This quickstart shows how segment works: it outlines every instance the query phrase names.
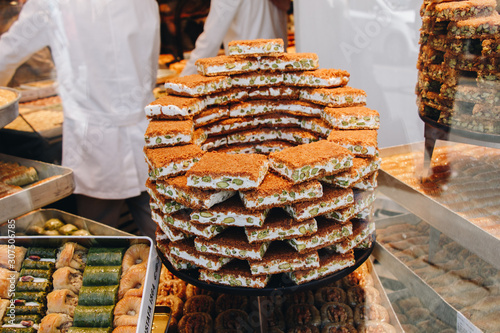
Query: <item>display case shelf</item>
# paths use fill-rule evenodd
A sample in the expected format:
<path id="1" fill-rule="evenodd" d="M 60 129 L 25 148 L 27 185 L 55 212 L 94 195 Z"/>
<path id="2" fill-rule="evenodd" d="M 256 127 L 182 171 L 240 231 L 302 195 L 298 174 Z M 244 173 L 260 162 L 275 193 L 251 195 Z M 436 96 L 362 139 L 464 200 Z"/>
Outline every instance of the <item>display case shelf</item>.
<path id="1" fill-rule="evenodd" d="M 500 248 L 500 239 L 479 227 L 434 199 L 400 180 L 387 172 L 382 168 L 379 173 L 378 181 L 379 183 L 379 191 L 412 213 L 418 216 L 440 231 L 494 266 L 495 268 L 500 269 L 500 258 L 497 253 L 496 249 Z M 416 151 L 423 151 L 423 143 L 406 145 L 384 149 L 380 152 L 382 159 L 397 154 L 403 154 Z"/>

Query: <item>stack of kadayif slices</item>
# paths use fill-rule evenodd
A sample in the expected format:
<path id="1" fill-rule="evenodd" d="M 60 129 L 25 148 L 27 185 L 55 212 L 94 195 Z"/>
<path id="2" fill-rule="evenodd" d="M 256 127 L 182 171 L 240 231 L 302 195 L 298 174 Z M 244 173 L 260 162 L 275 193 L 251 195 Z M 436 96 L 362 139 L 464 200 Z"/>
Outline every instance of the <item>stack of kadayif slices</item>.
<path id="1" fill-rule="evenodd" d="M 496 10 L 496 0 L 441 1 L 433 0 L 425 0 L 421 10 L 422 22 L 420 44 L 420 52 L 417 67 L 419 71 L 419 78 L 417 86 L 418 103 L 421 114 L 442 124 L 465 130 L 500 135 L 500 39 L 498 38 L 500 30 L 500 16 Z"/>
<path id="2" fill-rule="evenodd" d="M 230 44 L 229 55 L 197 60 L 198 74 L 170 80 L 164 85 L 169 94 L 146 106 L 145 111 L 151 121 L 145 135 L 145 156 L 150 168 L 148 186 L 154 218 L 158 225 L 157 245 L 177 270 L 199 268 L 199 279 L 206 282 L 263 289 L 273 274 L 288 273 L 297 284 L 320 278 L 356 263 L 353 249 L 370 245 L 375 225 L 369 220 L 379 164 L 377 138 L 379 114 L 365 107 L 366 95 L 364 91 L 347 87 L 349 72 L 332 69 L 318 69 L 317 55 L 309 53 L 284 53 L 282 40 L 236 41 Z"/>

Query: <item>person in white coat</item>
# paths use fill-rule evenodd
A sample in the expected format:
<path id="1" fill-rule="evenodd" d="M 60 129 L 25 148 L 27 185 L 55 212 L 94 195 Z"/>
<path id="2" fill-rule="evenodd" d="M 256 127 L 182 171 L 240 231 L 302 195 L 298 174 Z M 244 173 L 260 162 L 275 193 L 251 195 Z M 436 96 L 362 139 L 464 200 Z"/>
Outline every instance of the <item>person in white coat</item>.
<path id="1" fill-rule="evenodd" d="M 154 100 L 153 91 L 156 81 L 160 43 L 158 6 L 156 0 L 29 0 L 22 9 L 19 18 L 8 31 L 0 37 L 0 86 L 8 83 L 18 65 L 24 62 L 30 55 L 46 46 L 50 47 L 57 71 L 58 89 L 64 109 L 62 165 L 73 169 L 77 199 L 78 214 L 116 227 L 122 205 L 127 203 L 136 223 L 144 234 L 154 236 L 155 225 L 150 216 L 148 198 L 145 185 L 148 173 L 143 153 L 144 135 L 148 122 L 144 113 L 144 106 Z"/>
<path id="2" fill-rule="evenodd" d="M 222 43 L 227 54 L 227 44 L 233 40 L 267 39 L 282 38 L 287 44 L 287 14 L 286 10 L 290 5 L 290 0 L 211 0 L 210 9 L 204 25 L 204 29 L 196 41 L 194 50 L 192 51 L 184 69 L 180 75 L 183 76 L 197 73 L 195 63 L 197 59 L 217 56 Z"/>

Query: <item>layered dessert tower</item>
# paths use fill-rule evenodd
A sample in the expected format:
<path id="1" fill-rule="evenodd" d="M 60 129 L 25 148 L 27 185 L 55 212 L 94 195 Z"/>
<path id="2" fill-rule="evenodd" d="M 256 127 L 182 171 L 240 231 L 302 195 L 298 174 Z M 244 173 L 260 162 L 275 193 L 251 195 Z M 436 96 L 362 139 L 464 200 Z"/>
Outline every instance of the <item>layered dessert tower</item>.
<path id="1" fill-rule="evenodd" d="M 433 0 L 425 0 L 421 9 L 422 24 L 420 38 L 420 52 L 418 60 L 419 77 L 416 89 L 420 113 L 442 124 L 471 131 L 493 134 L 500 134 L 500 43 L 498 36 L 500 25 L 500 15 L 496 12 L 496 0 L 441 1 Z"/>
<path id="2" fill-rule="evenodd" d="M 229 55 L 203 59 L 197 62 L 198 74 L 172 79 L 164 84 L 168 94 L 146 106 L 145 111 L 151 122 L 145 134 L 145 157 L 149 167 L 148 191 L 151 197 L 152 216 L 157 223 L 157 245 L 176 269 L 199 269 L 199 279 L 206 282 L 263 289 L 273 274 L 287 273 L 298 284 L 318 279 L 355 264 L 354 249 L 370 246 L 374 232 L 374 223 L 370 217 L 380 160 L 378 156 L 377 133 L 379 126 L 379 114 L 365 106 L 366 96 L 364 91 L 347 86 L 349 72 L 333 69 L 319 69 L 317 55 L 310 53 L 285 54 L 282 40 L 236 41 L 230 44 Z"/>

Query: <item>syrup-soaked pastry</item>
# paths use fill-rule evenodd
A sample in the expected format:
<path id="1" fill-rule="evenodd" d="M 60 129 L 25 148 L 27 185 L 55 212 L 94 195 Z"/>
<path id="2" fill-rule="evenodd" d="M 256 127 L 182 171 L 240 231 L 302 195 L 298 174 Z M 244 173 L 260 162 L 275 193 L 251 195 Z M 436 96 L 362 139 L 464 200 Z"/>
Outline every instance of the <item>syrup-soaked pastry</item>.
<path id="1" fill-rule="evenodd" d="M 228 43 L 228 54 L 230 55 L 255 56 L 272 55 L 285 52 L 283 39 L 279 38 L 274 39 L 264 39 L 242 40 L 233 40 Z"/>
<path id="2" fill-rule="evenodd" d="M 346 87 L 332 88 L 306 88 L 301 91 L 299 98 L 301 100 L 331 107 L 343 107 L 362 106 L 366 104 L 366 94 L 363 90 L 345 86 Z"/>
<path id="3" fill-rule="evenodd" d="M 325 140 L 311 143 L 285 149 L 282 151 L 269 154 L 269 159 L 271 168 L 278 173 L 293 182 L 298 183 L 313 179 L 317 179 L 329 175 L 341 172 L 351 167 L 353 155 L 346 149 L 332 142 Z"/>
<path id="4" fill-rule="evenodd" d="M 234 118 L 239 117 L 252 116 L 273 113 L 280 113 L 301 116 L 313 117 L 312 116 L 320 117 L 323 111 L 323 107 L 316 104 L 304 101 L 290 100 L 274 100 L 264 99 L 262 100 L 249 100 L 244 102 L 232 104 L 230 108 L 230 116 Z"/>
<path id="5" fill-rule="evenodd" d="M 283 82 L 283 73 L 277 72 L 268 72 L 264 73 L 260 72 L 253 72 L 249 73 L 230 76 L 233 87 L 252 88 L 250 89 L 263 87 L 268 88 L 282 86 Z"/>
<path id="6" fill-rule="evenodd" d="M 232 75 L 244 73 L 253 72 L 260 68 L 258 58 L 247 56 L 242 57 L 238 56 L 232 56 L 220 55 L 214 57 L 198 59 L 195 63 L 198 73 L 205 76 L 209 76 Z"/>
<path id="7" fill-rule="evenodd" d="M 357 285 L 359 286 L 354 286 L 348 289 L 347 290 L 347 304 L 353 307 L 360 304 L 367 304 L 380 303 L 380 295 L 379 291 L 375 288 L 371 286 L 361 286 Z"/>
<path id="8" fill-rule="evenodd" d="M 157 180 L 156 185 L 157 191 L 169 199 L 180 203 L 183 205 L 193 209 L 198 209 L 203 208 L 207 209 L 218 203 L 222 202 L 236 194 L 236 191 L 229 191 L 207 190 L 192 187 L 187 185 L 187 176 L 183 175 L 161 180 Z"/>
<path id="9" fill-rule="evenodd" d="M 345 288 L 351 288 L 349 287 L 359 286 L 363 287 L 368 286 L 373 286 L 374 284 L 373 278 L 369 272 L 365 269 L 359 269 L 359 268 L 349 274 L 342 279 L 342 283 Z"/>
<path id="10" fill-rule="evenodd" d="M 145 147 L 154 148 L 158 147 L 171 146 L 182 144 L 187 144 L 191 142 L 194 128 L 193 120 L 151 120 L 145 133 Z"/>
<path id="11" fill-rule="evenodd" d="M 26 247 L 19 246 L 15 246 L 13 251 L 9 245 L 5 244 L 0 246 L 0 267 L 7 269 L 13 270 L 19 272 L 21 269 L 22 263 L 27 251 Z M 12 261 L 10 262 L 8 261 L 14 259 L 14 265 L 11 265 Z M 13 252 L 14 252 L 14 258 L 11 258 Z M 10 248 L 10 253 L 9 251 Z"/>
<path id="12" fill-rule="evenodd" d="M 282 210 L 278 209 L 273 209 L 262 227 L 245 227 L 245 234 L 247 235 L 249 243 L 269 241 L 282 240 L 312 235 L 317 232 L 317 223 L 315 219 L 308 219 L 301 221 L 296 221 Z"/>
<path id="13" fill-rule="evenodd" d="M 351 323 L 328 323 L 328 324 L 324 325 L 322 329 L 321 333 L 358 333 L 358 332 Z"/>
<path id="14" fill-rule="evenodd" d="M 329 141 L 336 143 L 347 149 L 355 155 L 361 157 L 369 157 L 378 156 L 377 130 L 339 130 L 337 131 L 332 131 L 328 137 Z"/>
<path id="15" fill-rule="evenodd" d="M 488 16 L 471 18 L 466 20 L 456 21 L 450 23 L 448 27 L 448 36 L 452 38 L 494 38 L 500 31 L 500 14 L 494 13 Z"/>
<path id="16" fill-rule="evenodd" d="M 265 288 L 271 276 L 272 275 L 252 275 L 248 264 L 246 261 L 238 260 L 233 260 L 232 262 L 222 267 L 219 271 L 215 272 L 203 269 L 199 269 L 199 279 L 202 281 L 236 287 Z"/>
<path id="17" fill-rule="evenodd" d="M 319 68 L 318 56 L 314 53 L 282 53 L 272 56 L 265 56 L 259 57 L 259 69 L 262 71 L 286 71 L 313 70 Z"/>
<path id="18" fill-rule="evenodd" d="M 198 223 L 215 225 L 247 227 L 260 227 L 263 225 L 265 220 L 268 215 L 269 209 L 255 210 L 251 210 L 245 207 L 238 196 L 234 196 L 214 206 L 207 210 L 193 210 L 190 215 L 191 220 Z"/>
<path id="19" fill-rule="evenodd" d="M 302 117 L 299 121 L 299 126 L 303 129 L 308 130 L 324 138 L 328 137 L 329 133 L 330 134 L 332 130 L 332 126 L 322 119 L 318 117 Z"/>
<path id="20" fill-rule="evenodd" d="M 215 323 L 215 328 L 216 332 L 251 332 L 252 328 L 249 322 L 249 318 L 248 314 L 244 311 L 237 309 L 229 309 L 220 313 L 216 316 Z"/>
<path id="21" fill-rule="evenodd" d="M 159 98 L 145 107 L 146 116 L 151 119 L 180 119 L 192 117 L 192 116 L 201 112 L 206 106 L 205 101 L 201 98 L 195 98 L 179 96 L 168 95 Z"/>
<path id="22" fill-rule="evenodd" d="M 304 87 L 319 88 L 328 88 L 344 86 L 349 82 L 350 75 L 347 71 L 343 70 L 333 69 L 322 69 L 310 70 L 306 71 L 296 72 L 284 72 L 284 81 L 286 84 L 290 84 L 294 86 Z"/>
<path id="23" fill-rule="evenodd" d="M 207 95 L 203 97 L 205 108 L 220 106 L 224 107 L 226 105 L 232 103 L 240 102 L 248 98 L 248 93 L 247 89 L 241 88 L 234 88 L 229 90 L 214 94 Z"/>
<path id="24" fill-rule="evenodd" d="M 183 310 L 183 314 L 186 314 L 198 312 L 203 312 L 212 315 L 215 313 L 215 302 L 213 298 L 209 296 L 205 295 L 195 295 L 186 300 Z"/>
<path id="25" fill-rule="evenodd" d="M 317 217 L 317 222 L 318 228 L 317 232 L 309 236 L 300 237 L 287 240 L 287 241 L 294 249 L 300 253 L 304 252 L 308 252 L 326 247 L 331 246 L 348 236 L 352 233 L 352 225 L 350 221 L 342 224 L 337 223 Z"/>
<path id="26" fill-rule="evenodd" d="M 189 211 L 182 210 L 169 215 L 165 215 L 163 218 L 167 225 L 180 231 L 187 235 L 201 237 L 205 239 L 211 239 L 225 230 L 227 228 L 224 226 L 216 226 L 197 223 L 191 221 L 190 218 Z"/>
<path id="27" fill-rule="evenodd" d="M 350 107 L 336 108 L 326 107 L 321 116 L 324 119 L 334 128 L 339 129 L 352 129 L 350 130 L 358 129 L 379 129 L 380 123 L 380 115 L 376 110 L 370 109 L 364 106 L 357 106 L 355 107 Z"/>
<path id="28" fill-rule="evenodd" d="M 149 167 L 149 176 L 152 180 L 165 177 L 171 177 L 183 173 L 191 168 L 194 164 L 198 162 L 205 153 L 198 145 L 190 144 L 186 145 L 151 149 L 145 148 L 144 151 L 146 161 Z"/>
<path id="29" fill-rule="evenodd" d="M 149 177 L 146 182 L 146 189 L 150 197 L 150 204 L 152 211 L 157 209 L 164 214 L 169 214 L 173 213 L 182 209 L 188 208 L 173 200 L 169 200 L 162 195 L 158 192 L 156 186 L 156 182 Z"/>
<path id="30" fill-rule="evenodd" d="M 249 302 L 248 301 L 248 297 L 243 295 L 233 294 L 222 294 L 217 297 L 215 304 L 215 310 L 217 314 L 224 312 L 225 310 L 234 309 L 245 311 L 248 309 Z"/>
<path id="31" fill-rule="evenodd" d="M 306 325 L 321 326 L 321 318 L 320 313 L 317 308 L 313 305 L 305 303 L 291 304 L 286 311 L 286 319 L 287 327 L 290 328 L 298 326 Z"/>
<path id="32" fill-rule="evenodd" d="M 216 106 L 208 107 L 193 117 L 193 120 L 195 128 L 201 127 L 223 119 L 227 119 L 229 116 L 229 107 L 226 105 L 218 105 Z"/>
<path id="33" fill-rule="evenodd" d="M 230 145 L 254 142 L 255 143 L 263 142 L 273 140 L 282 140 L 298 144 L 305 144 L 318 141 L 320 136 L 300 128 L 286 128 L 288 127 L 280 128 L 264 128 L 245 130 L 229 134 L 225 138 L 224 144 L 226 143 Z M 216 141 L 213 146 L 215 149 L 217 146 Z"/>
<path id="34" fill-rule="evenodd" d="M 253 190 L 238 192 L 246 208 L 251 209 L 263 209 L 276 207 L 280 207 L 284 205 L 307 200 L 314 197 L 321 197 L 323 194 L 323 188 L 320 182 L 316 180 L 296 184 L 269 171 L 258 188 Z"/>
<path id="35" fill-rule="evenodd" d="M 173 317 L 179 319 L 182 317 L 183 311 L 184 303 L 180 297 L 173 295 L 164 295 L 162 294 L 157 296 L 156 305 L 161 306 L 167 306 L 171 309 L 171 313 Z"/>
<path id="36" fill-rule="evenodd" d="M 259 142 L 253 143 L 249 143 L 217 148 L 216 151 L 221 153 L 248 154 L 253 154 L 257 153 L 262 154 L 268 154 L 274 152 L 280 151 L 286 148 L 294 146 L 294 144 L 289 142 L 276 140 L 271 140 L 269 141 Z"/>
<path id="37" fill-rule="evenodd" d="M 197 237 L 194 242 L 196 250 L 203 253 L 213 254 L 226 257 L 236 258 L 244 260 L 262 260 L 263 257 L 269 246 L 270 242 L 249 243 L 246 235 L 243 229 L 238 227 L 231 227 L 209 240 Z"/>
<path id="38" fill-rule="evenodd" d="M 338 287 L 326 286 L 327 287 L 322 287 L 316 290 L 315 295 L 315 302 L 317 306 L 321 308 L 322 305 L 329 302 L 345 303 L 346 299 L 346 294 L 344 290 Z"/>
<path id="39" fill-rule="evenodd" d="M 212 333 L 213 329 L 213 323 L 212 318 L 209 314 L 202 312 L 193 312 L 195 313 L 184 314 L 178 323 L 178 333 Z"/>
<path id="40" fill-rule="evenodd" d="M 344 223 L 371 206 L 375 199 L 375 192 L 370 190 L 358 190 L 353 187 L 354 199 L 354 205 L 350 206 L 337 210 L 327 213 L 324 216 L 325 218 L 334 220 L 339 222 Z"/>
<path id="41" fill-rule="evenodd" d="M 203 267 L 209 270 L 217 271 L 224 265 L 233 260 L 230 258 L 207 254 L 203 254 L 197 251 L 194 246 L 193 239 L 182 240 L 175 242 L 170 242 L 168 246 L 171 256 L 176 257 L 181 260 L 186 261 L 197 267 Z"/>
<path id="42" fill-rule="evenodd" d="M 290 277 L 295 283 L 300 284 L 315 280 L 331 274 L 337 271 L 354 265 L 355 263 L 354 255 L 353 251 L 343 254 L 339 254 L 328 251 L 323 251 L 325 252 L 320 253 L 320 268 L 316 268 L 308 270 L 291 272 L 292 273 L 287 273 Z"/>
<path id="43" fill-rule="evenodd" d="M 169 215 L 163 214 L 161 211 L 157 210 L 152 212 L 151 217 L 161 230 L 162 234 L 157 235 L 157 238 L 160 239 L 169 240 L 173 242 L 181 240 L 192 237 L 192 234 L 185 234 L 182 230 L 171 227 L 167 224 L 166 219 Z"/>
<path id="44" fill-rule="evenodd" d="M 242 117 L 234 117 L 215 122 L 201 128 L 209 136 L 229 133 L 241 130 L 245 130 L 260 127 L 298 127 L 301 121 L 300 117 L 286 114 L 276 113 L 268 113 L 270 114 Z"/>
<path id="45" fill-rule="evenodd" d="M 376 171 L 380 168 L 381 159 L 377 157 L 365 158 L 355 157 L 352 162 L 352 167 L 347 170 L 333 175 L 325 176 L 319 180 L 339 187 L 346 188 L 352 187 L 356 183 L 368 175 Z"/>
<path id="46" fill-rule="evenodd" d="M 321 306 L 321 320 L 323 325 L 330 323 L 353 323 L 353 312 L 351 308 L 347 304 L 336 302 L 327 302 Z"/>
<path id="47" fill-rule="evenodd" d="M 465 2 L 460 1 L 456 2 L 452 1 L 439 3 L 432 2 L 426 5 L 424 4 L 421 9 L 421 16 L 424 18 L 429 17 L 441 21 L 458 21 L 478 17 L 490 16 L 495 11 L 496 5 L 496 1 L 492 0 L 469 0 Z"/>
<path id="48" fill-rule="evenodd" d="M 293 293 L 287 294 L 284 295 L 283 304 L 284 304 L 285 312 L 291 305 L 296 304 L 303 304 L 314 305 L 314 295 L 312 291 L 310 290 L 302 290 Z"/>
<path id="49" fill-rule="evenodd" d="M 187 173 L 187 186 L 205 189 L 224 190 L 248 190 L 258 187 L 264 178 L 267 172 L 269 163 L 266 156 L 258 154 L 228 154 L 213 152 L 209 152 L 202 156 L 202 157 Z"/>
<path id="50" fill-rule="evenodd" d="M 375 321 L 388 322 L 390 321 L 389 314 L 386 308 L 379 304 L 374 303 L 372 304 L 361 304 L 357 305 L 354 309 L 354 322 L 356 326 L 360 326 L 366 321 L 371 320 Z"/>
<path id="51" fill-rule="evenodd" d="M 306 219 L 309 219 L 351 206 L 354 204 L 354 196 L 351 188 L 336 188 L 329 186 L 323 186 L 323 196 L 321 197 L 312 199 L 308 201 L 299 202 L 284 206 L 283 209 L 297 221 L 302 221 Z"/>
<path id="52" fill-rule="evenodd" d="M 223 91 L 231 88 L 231 84 L 232 80 L 227 76 L 215 76 L 209 77 L 198 74 L 194 74 L 185 76 L 172 78 L 165 82 L 164 86 L 165 90 L 168 94 L 193 97 L 198 97 Z"/>

